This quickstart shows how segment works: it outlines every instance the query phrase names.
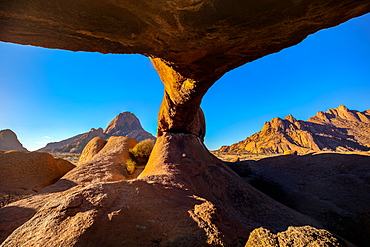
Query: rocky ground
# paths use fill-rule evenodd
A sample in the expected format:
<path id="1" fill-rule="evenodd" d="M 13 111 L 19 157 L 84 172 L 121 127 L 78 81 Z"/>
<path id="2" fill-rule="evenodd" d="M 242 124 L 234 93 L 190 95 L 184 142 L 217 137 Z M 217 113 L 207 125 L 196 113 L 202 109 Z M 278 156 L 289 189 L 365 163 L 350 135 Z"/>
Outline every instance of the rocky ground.
<path id="1" fill-rule="evenodd" d="M 257 189 L 279 202 L 303 214 L 316 219 L 327 229 L 345 238 L 358 246 L 367 246 L 370 241 L 370 203 L 369 185 L 370 177 L 370 152 L 318 152 L 302 155 L 279 155 L 253 160 L 247 160 L 228 163 L 231 168 L 247 182 Z"/>
<path id="2" fill-rule="evenodd" d="M 31 197 L 21 198 L 3 198 L 4 202 L 12 203 L 0 211 L 0 227 L 3 231 L 0 235 L 3 246 L 16 246 L 24 241 L 30 241 L 34 244 L 47 241 L 54 237 L 60 237 L 44 230 L 42 223 L 68 226 L 73 233 L 66 233 L 63 239 L 65 245 L 93 244 L 114 244 L 122 241 L 128 245 L 136 243 L 160 245 L 169 245 L 191 241 L 195 246 L 205 242 L 211 245 L 217 244 L 231 246 L 238 242 L 245 243 L 248 239 L 247 246 L 266 246 L 266 243 L 294 242 L 298 237 L 319 245 L 326 242 L 338 244 L 333 246 L 348 246 L 329 232 L 321 229 L 325 228 L 359 246 L 366 246 L 369 230 L 368 188 L 370 152 L 322 152 L 300 155 L 233 153 L 235 154 L 213 153 L 221 159 L 229 161 L 238 157 L 240 161 L 228 162 L 226 166 L 210 156 L 205 164 L 194 161 L 206 156 L 206 151 L 198 142 L 197 154 L 186 148 L 169 156 L 168 147 L 164 142 L 161 147 L 153 152 L 152 163 L 166 158 L 165 167 L 152 165 L 141 174 L 135 174 L 139 179 L 127 180 L 135 177 L 125 175 L 122 165 L 126 163 L 128 148 L 133 145 L 127 138 L 117 137 L 108 141 L 107 146 L 101 150 L 95 150 L 97 140 L 92 140 L 85 153 L 86 159 L 56 183 L 48 187 Z M 111 225 L 123 225 L 114 233 L 106 232 L 107 238 L 94 238 L 101 229 L 114 229 Z M 188 140 L 192 146 L 197 144 L 197 139 L 190 136 L 184 136 L 178 140 L 175 135 L 168 135 L 169 141 L 177 141 Z M 135 236 L 140 233 L 148 232 L 148 238 L 138 240 Z M 77 160 L 77 155 L 57 154 L 62 157 Z M 122 237 L 118 234 L 127 231 L 128 227 L 135 227 Z M 27 240 L 18 238 L 19 234 L 30 236 Z M 202 184 L 201 189 L 194 189 L 192 184 Z M 295 227 L 303 224 L 315 227 Z M 263 227 L 258 229 L 259 224 L 262 218 Z M 78 220 L 78 227 L 70 224 Z M 183 167 L 180 174 L 177 167 Z M 74 235 L 73 239 L 68 238 L 69 234 Z M 240 176 L 234 175 L 230 168 Z M 179 161 L 186 163 L 179 166 Z M 176 217 L 170 217 L 173 213 Z M 83 230 L 80 234 L 81 225 Z"/>
<path id="3" fill-rule="evenodd" d="M 49 153 L 56 158 L 61 158 L 70 162 L 75 165 L 77 165 L 80 157 L 80 154 L 78 153 L 64 153 L 59 152 L 55 153 Z"/>
<path id="4" fill-rule="evenodd" d="M 240 153 L 232 152 L 225 152 L 215 151 L 211 151 L 212 154 L 223 161 L 230 162 L 242 161 L 249 160 L 259 160 L 264 158 L 277 156 L 284 155 L 282 154 L 275 154 L 263 153 L 259 153 L 239 152 Z"/>
<path id="5" fill-rule="evenodd" d="M 271 157 L 275 157 L 285 155 L 287 154 L 282 153 L 260 153 L 238 152 L 223 152 L 219 151 L 215 150 L 217 151 L 211 151 L 212 154 L 223 161 L 228 162 L 246 161 L 251 160 L 255 160 L 255 161 Z M 299 155 L 316 154 L 324 153 L 341 154 L 356 154 L 361 155 L 370 156 L 370 152 L 369 151 L 365 151 L 341 152 L 324 151 L 320 152 L 313 152 Z"/>

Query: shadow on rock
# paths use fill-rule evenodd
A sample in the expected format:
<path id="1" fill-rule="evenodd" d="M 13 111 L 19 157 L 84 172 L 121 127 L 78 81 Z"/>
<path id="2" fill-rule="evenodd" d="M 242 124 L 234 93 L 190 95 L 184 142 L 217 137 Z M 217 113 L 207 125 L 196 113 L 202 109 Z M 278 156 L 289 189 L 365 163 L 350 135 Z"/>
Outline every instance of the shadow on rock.
<path id="1" fill-rule="evenodd" d="M 302 213 L 310 216 L 320 221 L 326 228 L 360 246 L 366 246 L 370 241 L 370 165 L 370 156 L 366 155 L 326 153 L 319 153 L 300 156 L 289 155 L 273 157 L 262 159 L 258 161 L 247 161 L 230 164 L 230 167 L 252 185 L 272 198 Z"/>
<path id="2" fill-rule="evenodd" d="M 64 246 L 150 246 L 154 245 L 173 246 L 204 246 L 208 245 L 229 246 L 244 246 L 251 231 L 262 226 L 275 232 L 285 231 L 289 226 L 298 226 L 309 225 L 320 228 L 322 227 L 320 223 L 279 203 L 252 187 L 208 151 L 199 138 L 191 134 L 180 134 L 166 133 L 158 138 L 148 164 L 138 179 L 130 180 L 93 182 L 88 185 L 79 185 L 60 193 L 54 193 L 47 203 L 29 220 L 18 228 L 3 242 L 2 246 L 15 246 L 25 244 L 33 245 L 51 243 L 59 243 Z M 45 224 L 51 226 L 46 229 Z"/>

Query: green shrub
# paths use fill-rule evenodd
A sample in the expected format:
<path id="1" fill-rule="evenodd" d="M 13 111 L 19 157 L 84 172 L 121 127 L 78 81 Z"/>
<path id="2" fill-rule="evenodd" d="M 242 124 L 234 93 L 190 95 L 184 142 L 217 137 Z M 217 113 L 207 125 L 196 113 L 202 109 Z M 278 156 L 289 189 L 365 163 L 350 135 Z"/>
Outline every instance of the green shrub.
<path id="1" fill-rule="evenodd" d="M 129 159 L 126 163 L 126 168 L 128 175 L 129 175 L 133 174 L 136 168 L 136 162 L 131 159 Z"/>
<path id="2" fill-rule="evenodd" d="M 145 139 L 147 140 L 142 141 L 134 146 L 133 148 L 129 150 L 132 161 L 135 162 L 136 166 L 139 166 L 146 165 L 149 159 L 149 157 L 154 146 L 155 141 L 150 139 Z"/>

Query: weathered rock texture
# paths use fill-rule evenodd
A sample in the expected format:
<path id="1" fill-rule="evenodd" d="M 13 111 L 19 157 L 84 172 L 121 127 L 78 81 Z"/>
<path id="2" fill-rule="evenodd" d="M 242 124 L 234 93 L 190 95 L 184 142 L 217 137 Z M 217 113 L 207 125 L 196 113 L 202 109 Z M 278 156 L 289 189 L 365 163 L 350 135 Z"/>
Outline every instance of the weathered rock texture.
<path id="1" fill-rule="evenodd" d="M 101 178 L 118 179 L 123 177 L 108 175 L 117 170 L 105 169 L 96 180 L 88 178 L 89 186 L 84 185 L 83 175 L 72 189 L 73 182 L 65 178 L 58 186 L 71 189 L 59 193 L 38 195 L 38 202 L 31 198 L 4 208 L 0 212 L 9 213 L 21 205 L 19 216 L 1 217 L 4 237 L 19 226 L 4 242 L 2 246 L 38 245 L 93 246 L 148 246 L 156 244 L 178 246 L 226 245 L 235 246 L 245 243 L 251 231 L 262 225 L 275 231 L 282 231 L 289 226 L 308 224 L 320 227 L 315 221 L 276 202 L 242 181 L 237 175 L 208 152 L 202 143 L 205 127 L 203 114 L 199 106 L 203 96 L 216 80 L 231 69 L 298 43 L 310 34 L 322 29 L 337 25 L 351 18 L 370 12 L 370 1 L 364 0 L 265 1 L 185 0 L 133 1 L 129 0 L 113 1 L 31 0 L 26 2 L 15 0 L 2 3 L 0 9 L 0 40 L 10 42 L 71 50 L 92 51 L 107 53 L 139 53 L 150 57 L 165 86 L 165 94 L 159 115 L 158 128 L 158 139 L 148 164 L 138 180 L 112 182 L 98 182 Z M 87 165 L 76 167 L 89 178 Z M 95 165 L 91 172 L 99 172 L 102 168 Z M 46 204 L 40 209 L 40 201 Z"/>
<path id="2" fill-rule="evenodd" d="M 94 152 L 97 151 L 96 155 L 84 156 L 79 161 L 77 168 L 68 175 L 67 179 L 77 184 L 105 181 L 113 181 L 124 180 L 129 178 L 126 168 L 126 164 L 130 157 L 129 154 L 129 149 L 134 147 L 138 142 L 132 138 L 119 136 L 112 136 L 107 140 L 105 145 L 99 150 L 95 148 Z M 99 140 L 93 139 L 91 142 L 92 145 L 88 144 L 83 153 L 90 153 L 88 151 Z"/>
<path id="3" fill-rule="evenodd" d="M 58 196 L 63 196 L 63 192 L 76 186 L 82 188 L 94 183 L 105 182 L 119 181 L 132 178 L 126 171 L 125 164 L 129 157 L 128 150 L 137 144 L 136 140 L 126 137 L 110 137 L 104 146 L 94 155 L 89 158 L 85 158 L 84 162 L 82 162 L 75 168 L 60 179 L 54 184 L 43 189 L 35 195 L 13 203 L 4 208 L 0 209 L 0 243 L 13 231 L 18 227 L 28 221 L 43 206 L 48 202 L 55 199 Z M 45 246 L 54 246 L 57 242 L 50 242 L 41 244 Z M 50 156 L 52 155 L 44 153 L 44 155 Z M 90 142 L 94 143 L 95 139 Z"/>
<path id="4" fill-rule="evenodd" d="M 287 116 L 285 119 L 275 118 L 270 121 L 265 123 L 261 131 L 245 139 L 245 140 L 230 146 L 224 146 L 218 151 L 225 152 L 239 152 L 262 153 L 282 153 L 292 151 L 296 151 L 299 153 L 306 153 L 316 151 L 328 150 L 341 152 L 342 151 L 370 151 L 370 117 L 369 110 L 361 112 L 349 109 L 342 105 L 337 108 L 330 109 L 325 113 L 321 111 L 307 121 L 297 120 L 291 115 Z"/>
<path id="5" fill-rule="evenodd" d="M 107 141 L 104 139 L 100 137 L 95 137 L 86 145 L 81 154 L 78 163 L 80 164 L 85 163 L 89 161 L 106 145 Z"/>
<path id="6" fill-rule="evenodd" d="M 184 77 L 199 81 L 209 78 L 217 78 L 231 69 L 298 43 L 314 32 L 340 24 L 351 18 L 362 15 L 370 11 L 370 3 L 366 0 L 346 0 L 338 1 L 324 0 L 302 1 L 285 1 L 275 0 L 266 2 L 260 1 L 190 0 L 183 1 L 169 0 L 150 1 L 140 0 L 134 2 L 129 0 L 114 1 L 98 0 L 92 4 L 88 1 L 62 1 L 32 0 L 25 4 L 21 1 L 7 1 L 2 4 L 0 10 L 0 40 L 10 42 L 77 51 L 96 51 L 104 53 L 138 53 L 162 58 Z"/>
<path id="7" fill-rule="evenodd" d="M 198 137 L 191 134 L 182 134 L 164 133 L 157 141 L 148 165 L 138 179 L 122 181 L 123 176 L 118 176 L 117 169 L 111 164 L 116 161 L 109 161 L 100 154 L 109 145 L 109 140 L 102 150 L 89 162 L 77 167 L 52 186 L 47 187 L 34 197 L 24 199 L 0 209 L 0 234 L 4 237 L 12 233 L 0 246 L 21 246 L 25 244 L 29 246 L 150 246 L 154 245 L 173 246 L 191 246 L 220 245 L 233 246 L 244 245 L 248 238 L 249 232 L 262 225 L 273 231 L 283 231 L 289 226 L 309 225 L 321 227 L 317 222 L 273 200 L 246 183 L 229 168 L 209 153 Z M 48 227 L 43 226 L 47 223 Z"/>
<path id="8" fill-rule="evenodd" d="M 204 0 L 175 1 L 161 0 L 153 2 L 142 0 L 133 2 L 128 0 L 116 1 L 97 0 L 92 4 L 88 2 L 33 0 L 26 3 L 18 1 L 5 1 L 0 7 L 0 40 L 10 42 L 79 51 L 95 51 L 105 53 L 140 53 L 154 58 L 153 62 L 165 86 L 165 94 L 159 117 L 158 135 L 166 131 L 177 133 L 195 133 L 200 137 L 204 135 L 203 116 L 199 107 L 202 97 L 213 83 L 225 73 L 241 65 L 298 43 L 311 34 L 319 30 L 337 25 L 351 18 L 370 12 L 370 3 L 366 0 L 344 0 L 339 2 L 330 0 L 296 1 L 283 2 L 276 0 L 265 2 L 246 1 Z"/>
<path id="9" fill-rule="evenodd" d="M 302 227 L 289 227 L 287 231 L 277 233 L 277 234 L 272 233 L 268 229 L 262 228 L 257 229 L 252 232 L 245 247 L 322 247 L 326 246 L 335 247 L 347 247 L 347 244 L 345 242 L 329 232 L 325 230 L 321 229 L 320 230 L 309 226 Z"/>
<path id="10" fill-rule="evenodd" d="M 92 128 L 89 132 L 84 133 L 59 142 L 48 143 L 45 147 L 38 150 L 38 151 L 56 153 L 60 152 L 65 153 L 81 153 L 84 148 L 89 141 L 96 137 L 100 137 L 104 139 L 107 139 L 112 136 L 126 136 L 134 139 L 140 142 L 141 141 L 147 139 L 155 139 L 155 137 L 143 129 L 138 118 L 132 113 L 128 112 L 123 112 L 116 116 L 115 119 L 110 122 L 105 130 L 101 128 L 96 129 Z"/>
<path id="11" fill-rule="evenodd" d="M 5 129 L 0 131 L 0 150 L 14 150 L 27 151 L 27 149 L 23 147 L 23 146 L 18 139 L 16 135 L 13 131 L 9 129 Z"/>
<path id="12" fill-rule="evenodd" d="M 75 167 L 74 165 L 67 161 L 60 159 L 54 159 L 54 157 L 46 153 L 31 152 L 17 151 L 14 150 L 10 151 L 0 151 L 0 192 L 12 194 L 32 194 L 39 191 L 43 188 L 55 182 L 66 173 Z"/>
<path id="13" fill-rule="evenodd" d="M 262 159 L 258 161 L 242 161 L 230 166 L 249 183 L 274 199 L 306 215 L 308 215 L 320 221 L 322 225 L 331 231 L 345 238 L 358 246 L 367 246 L 370 241 L 370 183 L 370 155 L 365 153 L 342 154 L 321 152 L 323 153 L 310 154 L 302 156 L 288 155 L 284 155 Z"/>

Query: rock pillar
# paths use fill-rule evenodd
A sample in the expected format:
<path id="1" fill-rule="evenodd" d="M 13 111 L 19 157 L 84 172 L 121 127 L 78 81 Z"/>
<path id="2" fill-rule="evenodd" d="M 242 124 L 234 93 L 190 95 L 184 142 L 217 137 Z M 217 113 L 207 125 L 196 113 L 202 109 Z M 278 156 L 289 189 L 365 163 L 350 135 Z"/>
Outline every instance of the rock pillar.
<path id="1" fill-rule="evenodd" d="M 161 79 L 165 87 L 165 92 L 158 118 L 158 136 L 162 136 L 164 132 L 175 133 L 193 134 L 203 140 L 205 133 L 205 122 L 204 115 L 200 107 L 201 101 L 207 91 L 219 77 L 215 78 L 209 78 L 203 81 L 197 81 L 183 76 L 163 60 L 156 58 L 152 58 L 151 60 Z"/>

